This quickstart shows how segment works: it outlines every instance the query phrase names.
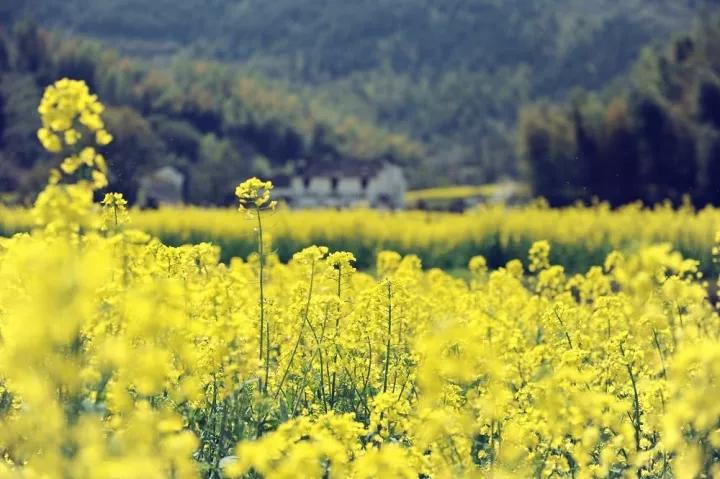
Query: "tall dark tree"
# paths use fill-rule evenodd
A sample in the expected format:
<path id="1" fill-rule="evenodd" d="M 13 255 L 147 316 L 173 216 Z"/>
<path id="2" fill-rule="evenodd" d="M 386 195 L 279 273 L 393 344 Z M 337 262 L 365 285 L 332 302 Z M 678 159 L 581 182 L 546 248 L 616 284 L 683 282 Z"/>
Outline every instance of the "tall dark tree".
<path id="1" fill-rule="evenodd" d="M 108 130 L 113 132 L 114 140 L 104 149 L 111 174 L 109 188 L 114 191 L 119 191 L 124 193 L 130 203 L 135 201 L 140 179 L 154 168 L 158 166 L 158 162 L 164 157 L 165 149 L 161 140 L 153 131 L 149 122 L 132 109 L 125 107 L 109 108 L 105 113 Z"/>
<path id="2" fill-rule="evenodd" d="M 589 115 L 582 110 L 583 103 L 575 102 L 568 107 L 556 106 L 555 111 L 574 125 L 576 169 L 591 171 L 589 177 L 574 184 L 575 189 L 589 186 L 589 193 L 617 205 L 639 199 L 652 204 L 667 199 L 679 204 L 685 195 L 689 195 L 699 204 L 709 201 L 717 203 L 720 197 L 714 184 L 720 167 L 720 152 L 717 139 L 720 135 L 720 64 L 717 60 L 720 50 L 720 15 L 707 17 L 691 34 L 679 38 L 664 48 L 646 50 L 638 61 L 630 82 L 613 96 L 607 95 L 601 135 L 588 128 Z M 567 157 L 567 152 L 549 152 L 554 158 L 541 163 L 532 155 L 533 149 L 528 147 L 537 141 L 530 131 L 522 131 L 520 144 L 525 146 L 525 159 L 531 170 L 536 191 L 564 202 L 571 200 L 572 189 L 556 178 L 554 172 L 545 164 Z M 544 142 L 551 145 L 564 138 L 566 134 L 543 127 L 549 136 Z"/>
<path id="3" fill-rule="evenodd" d="M 10 66 L 10 49 L 6 35 L 4 31 L 0 27 L 0 73 L 8 70 Z"/>
<path id="4" fill-rule="evenodd" d="M 14 32 L 16 47 L 15 61 L 19 70 L 32 73 L 39 75 L 47 74 L 50 64 L 50 54 L 46 41 L 46 37 L 34 22 L 28 20 L 20 22 L 16 26 Z"/>
<path id="5" fill-rule="evenodd" d="M 609 200 L 612 204 L 620 204 L 629 202 L 639 198 L 642 194 L 642 187 L 640 179 L 640 160 L 636 134 L 633 127 L 631 115 L 626 101 L 621 98 L 617 98 L 609 105 L 605 118 L 605 132 L 604 141 L 600 155 L 606 163 L 608 167 L 604 176 L 604 185 L 602 190 L 597 191 L 597 195 L 601 198 Z"/>

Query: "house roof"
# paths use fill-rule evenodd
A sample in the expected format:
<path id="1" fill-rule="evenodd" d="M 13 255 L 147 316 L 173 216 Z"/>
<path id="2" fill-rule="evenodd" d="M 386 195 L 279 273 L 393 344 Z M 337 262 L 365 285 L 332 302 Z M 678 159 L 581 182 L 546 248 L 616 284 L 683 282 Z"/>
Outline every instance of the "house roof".
<path id="1" fill-rule="evenodd" d="M 171 166 L 165 166 L 158 169 L 151 173 L 150 177 L 154 180 L 166 181 L 180 184 L 184 179 L 184 175 L 180 171 L 175 168 Z"/>
<path id="2" fill-rule="evenodd" d="M 298 175 L 309 177 L 371 177 L 377 174 L 384 166 L 385 162 L 377 160 L 368 160 L 344 159 L 333 161 L 317 161 L 308 163 L 305 167 L 299 169 Z"/>
<path id="3" fill-rule="evenodd" d="M 283 174 L 278 174 L 280 175 L 276 175 L 271 178 L 271 182 L 272 182 L 274 187 L 278 187 L 282 188 L 285 187 L 289 187 L 291 184 L 291 178 L 289 175 Z"/>
<path id="4" fill-rule="evenodd" d="M 185 175 L 172 166 L 164 166 L 142 177 L 140 181 L 143 184 L 148 185 L 160 183 L 165 183 L 174 185 L 180 188 L 185 179 Z"/>

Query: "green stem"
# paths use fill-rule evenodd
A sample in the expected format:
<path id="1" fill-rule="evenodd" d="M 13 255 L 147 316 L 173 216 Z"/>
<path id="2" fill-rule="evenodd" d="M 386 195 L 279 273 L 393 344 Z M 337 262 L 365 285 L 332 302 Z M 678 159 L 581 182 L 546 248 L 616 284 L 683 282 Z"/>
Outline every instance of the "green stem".
<path id="1" fill-rule="evenodd" d="M 628 371 L 633 391 L 633 414 L 632 421 L 635 433 L 635 441 L 636 451 L 640 452 L 641 426 L 642 428 L 641 419 L 641 411 L 639 401 L 639 396 L 637 388 L 637 382 L 630 363 L 626 363 L 626 367 Z M 625 356 L 625 351 L 621 343 L 620 350 L 624 358 Z M 638 478 L 640 477 L 640 469 L 637 470 Z"/>
<path id="2" fill-rule="evenodd" d="M 320 397 L 322 401 L 325 412 L 327 412 L 327 403 L 324 389 L 325 389 L 323 372 L 324 370 L 324 362 L 322 350 L 322 342 L 324 335 L 325 324 L 323 325 L 323 329 L 319 337 L 317 333 L 311 322 L 306 318 L 308 327 L 312 335 L 315 340 L 317 346 L 316 351 L 319 355 L 320 367 Z"/>
<path id="3" fill-rule="evenodd" d="M 658 336 L 657 332 L 653 327 L 653 339 L 660 358 L 662 369 L 662 374 L 664 379 L 667 379 L 667 375 L 664 357 Z"/>
<path id="4" fill-rule="evenodd" d="M 570 349 L 574 349 L 573 344 L 570 336 L 564 323 L 557 310 L 554 310 L 554 313 L 562 329 L 567 342 L 570 348 Z"/>
<path id="5" fill-rule="evenodd" d="M 388 281 L 388 311 L 387 309 L 388 317 L 387 339 L 386 344 L 386 353 L 384 374 L 383 383 L 383 392 L 387 392 L 388 376 L 390 359 L 391 349 L 392 321 L 392 294 L 391 283 L 392 282 Z"/>
<path id="6" fill-rule="evenodd" d="M 227 404 L 223 403 L 223 411 L 221 416 L 220 427 L 219 431 L 217 433 L 215 447 L 215 455 L 213 467 L 212 475 L 217 475 L 218 479 L 222 479 L 222 473 L 219 466 L 220 461 L 224 453 L 224 444 L 225 432 L 227 416 Z"/>
<path id="7" fill-rule="evenodd" d="M 260 208 L 256 206 L 257 227 L 258 235 L 259 272 L 259 308 L 260 312 L 259 325 L 259 359 L 263 361 L 264 341 L 266 333 L 264 302 L 264 268 L 265 264 L 264 249 L 263 232 Z M 265 351 L 265 382 L 261 388 L 263 393 L 267 394 L 267 384 L 269 376 L 269 338 L 268 336 Z"/>
<path id="8" fill-rule="evenodd" d="M 300 329 L 297 340 L 291 353 L 288 363 L 279 383 L 274 397 L 276 400 L 280 392 L 289 372 L 302 339 L 306 323 L 309 324 L 309 309 L 313 292 L 315 272 L 315 262 L 313 261 L 311 269 L 310 282 L 309 289 L 304 312 Z"/>
<path id="9" fill-rule="evenodd" d="M 337 290 L 338 304 L 338 309 L 335 327 L 335 335 L 332 341 L 336 341 L 339 336 L 340 314 L 341 316 L 341 286 L 342 264 L 338 264 Z M 337 358 L 338 356 L 336 351 L 333 361 L 334 366 L 331 380 L 330 381 L 330 406 L 333 407 L 335 403 L 336 381 Z"/>

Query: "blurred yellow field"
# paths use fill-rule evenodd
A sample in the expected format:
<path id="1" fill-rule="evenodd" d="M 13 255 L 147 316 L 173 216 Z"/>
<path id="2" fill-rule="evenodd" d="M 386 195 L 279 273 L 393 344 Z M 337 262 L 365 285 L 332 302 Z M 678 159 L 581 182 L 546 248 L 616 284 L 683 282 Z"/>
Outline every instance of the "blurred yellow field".
<path id="1" fill-rule="evenodd" d="M 106 184 L 107 166 L 96 148 L 113 139 L 103 130 L 102 107 L 83 82 L 63 81 L 48 90 L 39 112 L 47 130 L 39 135 L 46 148 L 60 151 L 75 140 L 69 132 L 80 123 L 95 133 L 95 144 L 64 158 L 31 210 L 2 209 L 0 245 L 0 477 L 87 478 L 294 478 L 605 477 L 708 478 L 720 475 L 720 316 L 708 292 L 719 279 L 711 270 L 720 256 L 720 210 L 629 206 L 614 211 L 605 205 L 551 209 L 541 204 L 512 208 L 492 206 L 457 215 L 419 212 L 335 211 L 285 211 L 276 207 L 270 182 L 252 177 L 235 188 L 238 209 L 171 209 L 131 211 L 121 193 L 105 193 L 100 203 L 92 199 Z M 440 269 L 423 266 L 463 267 L 463 279 Z"/>
<path id="2" fill-rule="evenodd" d="M 280 208 L 268 216 L 266 231 L 272 248 L 284 260 L 289 260 L 293 253 L 308 244 L 324 244 L 356 254 L 360 268 L 372 268 L 376 252 L 387 249 L 420 256 L 425 267 L 462 268 L 475 254 L 483 254 L 492 266 L 500 266 L 511 259 L 523 256 L 533 241 L 546 239 L 553 244 L 553 260 L 575 272 L 582 272 L 603 259 L 611 250 L 636 251 L 640 246 L 667 241 L 688 256 L 702 260 L 702 269 L 707 272 L 711 271 L 710 253 L 716 231 L 720 230 L 720 210 L 708 207 L 698 212 L 689 207 L 674 209 L 669 204 L 648 209 L 635 204 L 612 210 L 606 205 L 549 208 L 537 203 L 518 207 L 484 206 L 460 214 L 412 211 L 385 212 L 373 210 L 289 210 Z M 226 261 L 235 256 L 245 257 L 254 250 L 254 223 L 238 216 L 235 209 L 187 208 L 132 211 L 133 227 L 150 233 L 173 245 L 208 241 L 221 246 L 221 257 Z M 29 230 L 34 222 L 28 210 L 0 208 L 0 230 L 6 234 Z"/>

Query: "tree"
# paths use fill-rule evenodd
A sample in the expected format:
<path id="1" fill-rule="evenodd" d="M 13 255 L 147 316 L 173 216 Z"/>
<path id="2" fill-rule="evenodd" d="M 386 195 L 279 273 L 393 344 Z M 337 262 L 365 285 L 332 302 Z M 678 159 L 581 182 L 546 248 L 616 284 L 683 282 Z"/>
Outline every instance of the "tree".
<path id="1" fill-rule="evenodd" d="M 16 73 L 7 73 L 0 76 L 0 95 L 2 106 L 0 113 L 3 125 L 0 136 L 0 146 L 3 150 L 5 159 L 21 169 L 29 169 L 48 157 L 44 152 L 37 139 L 36 132 L 40 125 L 36 110 L 41 97 L 40 89 L 35 85 L 32 75 Z"/>
<path id="2" fill-rule="evenodd" d="M 105 114 L 107 129 L 114 135 L 114 141 L 104 148 L 110 172 L 110 181 L 109 190 L 122 192 L 131 203 L 135 201 L 140 180 L 143 176 L 159 166 L 159 160 L 165 155 L 165 147 L 162 141 L 154 132 L 149 122 L 133 110 L 127 107 L 110 107 Z"/>
<path id="3" fill-rule="evenodd" d="M 554 204 L 562 204 L 570 202 L 576 198 L 586 196 L 587 187 L 583 173 L 583 165 L 577 156 L 577 144 L 574 125 L 570 118 L 560 109 L 547 105 L 542 105 L 522 111 L 520 125 L 522 154 L 529 167 L 531 182 L 535 193 L 544 197 Z"/>
<path id="4" fill-rule="evenodd" d="M 237 150 L 226 140 L 220 139 L 212 134 L 206 134 L 200 144 L 198 162 L 193 171 L 189 188 L 190 201 L 199 204 L 231 204 L 234 200 L 234 187 L 241 179 L 252 176 L 251 170 L 252 166 L 250 162 L 241 157 Z"/>
<path id="5" fill-rule="evenodd" d="M 15 56 L 15 62 L 18 69 L 24 72 L 29 72 L 46 77 L 50 64 L 50 53 L 48 49 L 45 36 L 35 23 L 28 21 L 23 21 L 17 24 L 13 32 L 17 52 Z M 45 83 L 49 83 L 51 79 L 45 78 Z"/>
<path id="6" fill-rule="evenodd" d="M 6 38 L 5 32 L 0 28 L 0 72 L 7 71 L 10 67 L 10 53 L 8 41 Z"/>
<path id="7" fill-rule="evenodd" d="M 630 202 L 642 197 L 643 193 L 640 178 L 640 163 L 636 132 L 633 124 L 632 113 L 626 99 L 618 97 L 612 100 L 605 113 L 603 143 L 599 152 L 603 169 L 602 180 L 600 187 L 594 189 L 593 193 L 599 197 L 607 200 L 616 205 Z"/>

